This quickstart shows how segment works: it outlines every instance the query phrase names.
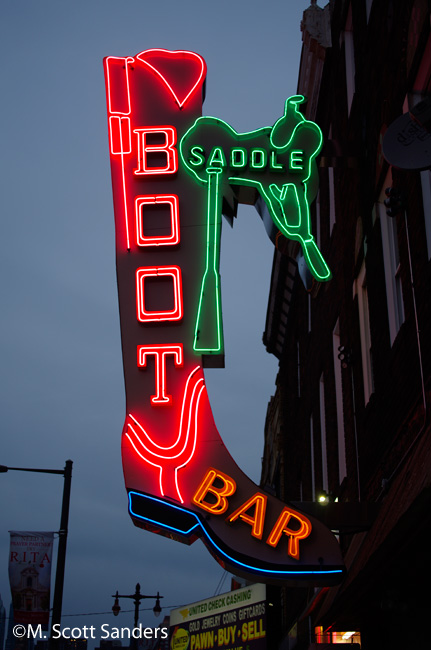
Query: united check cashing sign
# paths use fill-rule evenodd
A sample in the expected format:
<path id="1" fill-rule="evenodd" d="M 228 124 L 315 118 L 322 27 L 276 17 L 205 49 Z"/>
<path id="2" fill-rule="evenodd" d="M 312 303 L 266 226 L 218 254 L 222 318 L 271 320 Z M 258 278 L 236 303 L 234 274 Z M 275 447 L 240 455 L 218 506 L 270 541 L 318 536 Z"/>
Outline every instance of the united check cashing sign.
<path id="1" fill-rule="evenodd" d="M 267 650 L 266 590 L 265 584 L 255 584 L 237 590 L 194 603 L 171 611 L 170 618 L 170 650 L 211 650 L 215 648 L 221 650 Z"/>

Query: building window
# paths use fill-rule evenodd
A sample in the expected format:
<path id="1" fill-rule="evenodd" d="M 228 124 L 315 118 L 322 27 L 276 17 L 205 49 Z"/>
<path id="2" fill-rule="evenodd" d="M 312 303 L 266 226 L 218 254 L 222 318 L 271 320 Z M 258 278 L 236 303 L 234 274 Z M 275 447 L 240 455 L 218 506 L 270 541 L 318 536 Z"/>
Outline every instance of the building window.
<path id="1" fill-rule="evenodd" d="M 345 60 L 346 80 L 348 116 L 350 113 L 353 97 L 355 90 L 355 66 L 354 45 L 353 36 L 352 13 L 352 8 L 350 4 L 344 31 L 340 34 L 340 48 L 344 41 Z"/>
<path id="2" fill-rule="evenodd" d="M 398 244 L 397 224 L 396 219 L 387 216 L 385 206 L 379 202 L 378 209 L 381 227 L 386 289 L 389 325 L 391 345 L 392 345 L 402 324 L 405 319 L 401 278 L 400 271 L 400 262 Z"/>
<path id="3" fill-rule="evenodd" d="M 300 347 L 299 342 L 298 340 L 296 344 L 297 358 L 297 394 L 299 398 L 301 395 L 301 377 L 300 356 Z"/>
<path id="4" fill-rule="evenodd" d="M 335 195 L 334 174 L 334 170 L 332 167 L 328 167 L 329 191 L 329 213 L 330 231 L 331 235 L 333 228 L 336 221 L 335 204 Z"/>
<path id="5" fill-rule="evenodd" d="M 335 632 L 329 629 L 323 630 L 325 629 L 321 626 L 314 628 L 315 634 L 316 645 L 321 644 L 330 644 L 330 646 L 337 644 L 355 644 L 355 646 L 360 647 L 361 639 L 360 631 L 337 631 Z"/>
<path id="6" fill-rule="evenodd" d="M 412 109 L 426 97 L 429 96 L 431 88 L 430 62 L 431 52 L 431 36 L 428 36 L 428 40 L 424 49 L 422 59 L 418 67 L 417 73 L 411 89 L 405 99 L 403 109 L 404 113 Z M 431 174 L 430 169 L 420 172 L 422 191 L 423 205 L 428 259 L 431 259 Z"/>
<path id="7" fill-rule="evenodd" d="M 309 334 L 311 332 L 312 324 L 311 305 L 312 307 L 311 300 L 311 295 L 312 294 L 308 293 L 308 332 Z"/>
<path id="8" fill-rule="evenodd" d="M 431 174 L 430 170 L 425 170 L 420 173 L 422 189 L 423 207 L 425 224 L 426 240 L 427 245 L 428 259 L 431 259 Z"/>
<path id="9" fill-rule="evenodd" d="M 310 454 L 311 476 L 312 502 L 316 499 L 315 481 L 315 467 L 314 444 L 314 440 L 313 421 L 313 417 L 314 416 L 310 415 Z"/>
<path id="10" fill-rule="evenodd" d="M 334 171 L 334 167 L 328 167 L 328 180 L 329 202 L 329 232 L 331 236 L 334 225 L 336 221 L 335 202 L 335 194 Z M 332 124 L 329 129 L 328 135 L 328 139 L 331 140 L 333 136 L 332 135 Z"/>
<path id="11" fill-rule="evenodd" d="M 334 365 L 335 387 L 335 391 L 337 418 L 338 444 L 339 485 L 347 475 L 345 451 L 344 421 L 343 416 L 343 404 L 342 381 L 341 363 L 338 357 L 338 352 L 341 342 L 339 328 L 339 322 L 338 319 L 336 325 L 333 331 L 333 357 Z"/>
<path id="12" fill-rule="evenodd" d="M 319 249 L 321 249 L 321 230 L 320 197 L 320 190 L 317 195 L 315 203 L 316 219 L 316 242 Z"/>
<path id="13" fill-rule="evenodd" d="M 319 382 L 319 393 L 320 415 L 321 437 L 321 445 L 322 467 L 322 489 L 328 492 L 328 479 L 327 456 L 326 424 L 325 417 L 325 398 L 324 377 L 322 372 Z"/>
<path id="14" fill-rule="evenodd" d="M 365 262 L 363 262 L 359 275 L 354 284 L 354 295 L 358 295 L 359 318 L 361 347 L 361 351 L 363 374 L 364 396 L 365 404 L 367 404 L 371 395 L 374 391 L 374 385 L 372 364 L 371 337 L 369 315 L 368 295 L 366 283 Z"/>

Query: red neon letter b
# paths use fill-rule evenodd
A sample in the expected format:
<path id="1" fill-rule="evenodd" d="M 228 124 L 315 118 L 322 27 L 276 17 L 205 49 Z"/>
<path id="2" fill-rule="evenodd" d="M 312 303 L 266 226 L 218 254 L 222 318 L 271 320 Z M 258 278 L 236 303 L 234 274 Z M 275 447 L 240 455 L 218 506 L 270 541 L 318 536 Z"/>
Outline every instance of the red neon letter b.
<path id="1" fill-rule="evenodd" d="M 138 168 L 134 170 L 134 175 L 174 174 L 178 169 L 178 155 L 175 147 L 176 141 L 176 131 L 174 127 L 168 126 L 159 126 L 155 127 L 147 127 L 133 130 L 137 134 L 138 150 Z M 165 164 L 160 164 L 158 160 L 152 165 L 149 164 L 149 154 L 161 154 L 165 159 Z M 151 143 L 151 136 L 155 138 L 160 135 L 164 136 L 164 143 Z"/>

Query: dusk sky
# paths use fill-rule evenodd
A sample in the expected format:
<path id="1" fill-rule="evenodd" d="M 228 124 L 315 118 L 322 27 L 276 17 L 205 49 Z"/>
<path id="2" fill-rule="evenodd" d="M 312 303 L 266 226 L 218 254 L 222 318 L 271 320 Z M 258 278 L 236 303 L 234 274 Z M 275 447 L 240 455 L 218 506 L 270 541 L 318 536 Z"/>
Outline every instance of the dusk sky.
<path id="1" fill-rule="evenodd" d="M 301 43 L 300 20 L 309 2 L 238 0 L 201 1 L 97 0 L 3 0 L 0 8 L 2 91 L 1 202 L 2 206 L 1 267 L 2 299 L 1 340 L 1 383 L 2 441 L 0 465 L 62 469 L 67 458 L 74 462 L 62 625 L 132 625 L 133 613 L 112 617 L 113 592 L 132 593 L 138 581 L 144 594 L 163 594 L 161 621 L 169 609 L 214 595 L 224 572 L 199 541 L 189 547 L 134 527 L 128 516 L 119 445 L 125 409 L 114 250 L 114 224 L 103 69 L 102 60 L 107 55 L 128 56 L 153 47 L 194 50 L 205 58 L 208 68 L 204 114 L 219 116 L 240 132 L 274 124 L 283 112 L 285 98 L 296 93 Z M 266 408 L 275 387 L 277 360 L 266 353 L 262 342 L 274 249 L 254 208 L 240 208 L 233 230 L 224 223 L 221 266 L 226 368 L 206 371 L 207 386 L 218 429 L 235 460 L 254 481 L 259 482 Z M 11 472 L 0 475 L 0 594 L 7 609 L 10 601 L 8 574 L 9 530 L 56 531 L 59 527 L 63 478 L 56 476 Z M 156 624 L 151 610 L 141 614 L 143 625 Z M 132 601 L 121 601 L 122 610 L 132 610 Z M 154 601 L 144 601 L 143 608 L 153 609 Z M 230 589 L 230 576 L 224 582 L 223 591 Z"/>

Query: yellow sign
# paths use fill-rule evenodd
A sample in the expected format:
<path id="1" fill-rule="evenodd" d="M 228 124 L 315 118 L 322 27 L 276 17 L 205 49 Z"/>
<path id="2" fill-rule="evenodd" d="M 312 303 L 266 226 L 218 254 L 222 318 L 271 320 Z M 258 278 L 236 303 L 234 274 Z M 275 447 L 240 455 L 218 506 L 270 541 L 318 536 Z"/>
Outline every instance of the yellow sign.
<path id="1" fill-rule="evenodd" d="M 190 636 L 187 630 L 179 628 L 176 628 L 173 633 L 171 639 L 171 650 L 187 650 L 189 644 Z"/>

